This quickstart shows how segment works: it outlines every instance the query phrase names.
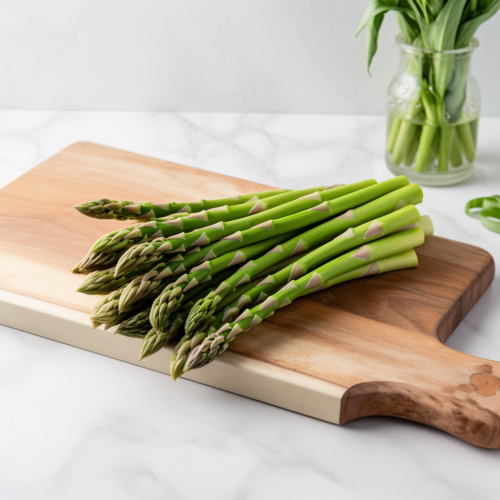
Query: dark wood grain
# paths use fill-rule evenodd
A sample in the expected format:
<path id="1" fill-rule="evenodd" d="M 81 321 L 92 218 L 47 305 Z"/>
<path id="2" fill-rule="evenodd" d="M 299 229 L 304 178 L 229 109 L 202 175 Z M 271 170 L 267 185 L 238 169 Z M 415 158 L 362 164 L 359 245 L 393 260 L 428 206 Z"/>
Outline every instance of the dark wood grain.
<path id="1" fill-rule="evenodd" d="M 499 429 L 500 401 L 500 366 L 495 362 L 472 357 L 449 349 L 443 343 L 486 290 L 495 276 L 493 259 L 483 249 L 434 236 L 418 249 L 419 268 L 356 280 L 300 300 L 242 336 L 230 349 L 234 354 L 262 362 L 266 366 L 300 374 L 338 387 L 344 395 L 341 401 L 340 424 L 367 415 L 390 415 L 415 420 L 444 430 L 474 444 L 496 448 L 500 447 Z M 0 289 L 63 306 L 71 310 L 89 312 L 96 298 L 78 294 L 74 291 L 84 278 L 69 273 L 72 267 L 100 235 L 128 223 L 93 220 L 80 215 L 72 206 L 83 201 L 104 197 L 120 199 L 163 201 L 183 201 L 202 197 L 211 198 L 264 190 L 270 187 L 89 143 L 77 143 L 59 153 L 0 191 Z"/>

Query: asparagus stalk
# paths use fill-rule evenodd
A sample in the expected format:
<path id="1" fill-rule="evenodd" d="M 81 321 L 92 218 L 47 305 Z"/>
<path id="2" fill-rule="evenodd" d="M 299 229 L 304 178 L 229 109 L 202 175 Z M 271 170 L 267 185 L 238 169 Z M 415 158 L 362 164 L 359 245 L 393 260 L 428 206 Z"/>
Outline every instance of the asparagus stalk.
<path id="1" fill-rule="evenodd" d="M 101 271 L 97 271 L 91 274 L 77 289 L 78 292 L 90 295 L 105 295 L 117 289 L 130 282 L 137 277 L 145 274 L 153 268 L 163 270 L 167 264 L 167 255 L 158 254 L 154 259 L 150 259 L 142 265 L 123 275 L 116 277 L 116 268 L 112 267 Z M 173 274 L 180 265 L 180 262 L 170 265 Z M 178 271 L 183 273 L 183 270 Z"/>
<path id="2" fill-rule="evenodd" d="M 97 271 L 91 274 L 77 289 L 78 292 L 90 295 L 102 295 L 107 294 L 119 288 L 125 284 L 126 280 L 122 279 L 119 281 L 114 278 L 114 274 L 115 268 L 113 267 L 101 271 Z"/>
<path id="3" fill-rule="evenodd" d="M 271 220 L 283 217 L 306 210 L 322 206 L 324 202 L 344 198 L 352 194 L 356 200 L 364 197 L 368 185 L 375 189 L 377 185 L 374 180 L 367 180 L 310 194 L 298 199 L 266 211 L 233 221 L 222 222 L 188 233 L 182 233 L 169 237 L 162 247 L 162 251 L 173 252 L 184 252 L 192 247 L 205 246 L 219 240 L 236 232 L 258 226 Z M 404 182 L 400 178 L 399 183 Z"/>
<path id="4" fill-rule="evenodd" d="M 159 334 L 163 332 L 166 324 L 168 325 L 169 316 L 177 311 L 183 303 L 184 298 L 183 294 L 203 283 L 224 270 L 243 263 L 270 250 L 275 246 L 285 241 L 289 236 L 284 234 L 225 254 L 215 259 L 207 261 L 190 272 L 183 275 L 174 283 L 172 287 L 167 288 L 154 302 L 151 312 L 150 320 L 153 327 Z M 209 308 L 204 312 L 209 316 L 211 308 Z"/>
<path id="5" fill-rule="evenodd" d="M 180 218 L 187 217 L 192 214 L 188 212 L 181 212 L 166 216 L 152 218 L 148 220 L 162 222 L 166 222 L 174 220 Z M 136 225 L 140 224 L 140 222 L 139 221 Z"/>
<path id="6" fill-rule="evenodd" d="M 159 288 L 163 288 L 165 284 L 171 282 L 173 278 L 169 280 L 160 281 L 156 281 L 153 279 L 157 276 L 157 272 L 154 268 L 143 276 L 139 276 L 134 279 L 126 286 L 122 290 L 119 300 L 118 312 L 121 313 L 131 310 L 133 308 L 133 304 L 140 302 L 148 297 L 152 294 Z"/>
<path id="7" fill-rule="evenodd" d="M 437 125 L 438 121 L 436 102 L 435 99 L 428 89 L 429 85 L 424 79 L 421 92 L 422 100 L 426 114 L 426 123 L 422 126 L 422 130 L 418 149 L 415 167 L 415 172 L 422 172 L 428 170 L 429 166 L 429 159 L 432 153 L 432 147 L 436 133 L 438 129 Z"/>
<path id="8" fill-rule="evenodd" d="M 160 334 L 153 328 L 151 328 L 150 316 L 151 314 L 151 308 L 147 308 L 147 323 L 141 318 L 143 325 L 143 329 L 140 333 L 144 333 L 144 339 L 140 353 L 140 360 L 157 352 L 176 336 L 179 329 L 184 322 L 188 314 L 193 303 L 192 300 L 197 301 L 218 286 L 232 271 L 228 270 L 219 274 L 216 278 L 209 282 L 201 285 L 190 291 L 186 294 L 183 308 L 175 315 L 173 320 L 169 319 L 165 321 L 163 330 Z M 139 314 L 143 315 L 145 312 Z"/>
<path id="9" fill-rule="evenodd" d="M 243 247 L 248 243 L 228 240 L 220 241 L 224 234 L 230 234 L 236 223 L 236 227 L 251 227 L 246 219 L 250 219 L 250 224 L 254 215 L 225 226 L 221 225 L 226 223 L 216 224 L 217 228 L 206 228 L 202 231 L 200 240 L 200 231 L 195 231 L 182 236 L 190 236 L 192 240 L 198 240 L 201 248 L 193 244 L 183 256 L 182 251 L 186 249 L 188 245 L 183 245 L 177 249 L 182 252 L 176 257 L 185 261 L 177 266 L 178 267 L 182 265 L 186 271 L 195 264 L 219 256 L 223 253 Z M 157 260 L 159 254 L 168 253 L 172 250 L 172 242 L 165 239 L 159 238 L 154 241 L 137 245 L 126 251 L 121 257 L 116 267 L 115 275 L 118 276 L 128 272 L 138 265 L 146 264 L 149 260 Z M 361 189 L 362 185 L 371 185 L 375 181 L 366 181 L 356 184 L 323 191 L 318 197 L 331 197 L 335 190 L 334 196 L 341 195 L 344 191 L 353 192 L 357 188 Z M 316 204 L 320 201 L 310 200 L 297 200 L 293 203 L 299 203 L 299 207 L 305 203 Z M 264 213 L 273 215 L 280 216 L 282 206 Z M 210 243 L 206 237 L 207 231 L 214 242 Z M 220 228 L 224 229 L 225 227 L 229 228 L 222 234 Z M 336 190 L 343 189 L 342 193 Z"/>
<path id="10" fill-rule="evenodd" d="M 277 272 L 294 264 L 294 263 L 312 250 L 291 256 L 277 263 L 269 268 L 263 273 L 259 274 L 255 280 L 245 285 L 240 286 L 234 290 L 222 300 L 218 304 L 215 310 L 218 314 L 213 318 L 216 319 L 220 315 L 219 311 L 224 311 L 228 305 L 239 302 L 240 297 L 244 295 L 251 290 L 258 286 L 264 278 L 271 274 L 277 273 Z M 215 291 L 218 287 L 213 287 L 211 291 Z"/>
<path id="11" fill-rule="evenodd" d="M 156 288 L 165 282 L 169 283 L 176 279 L 176 276 L 183 273 L 187 268 L 185 264 L 186 260 L 179 259 L 173 262 L 167 263 L 162 262 L 151 268 L 145 273 L 140 273 L 140 270 L 149 267 L 149 263 L 144 265 L 139 268 L 132 271 L 121 277 L 116 278 L 116 282 L 120 282 L 124 277 L 129 283 L 123 290 L 120 300 L 119 307 L 120 312 L 128 310 L 129 305 L 143 299 L 156 290 Z M 132 281 L 129 280 L 133 277 Z"/>
<path id="12" fill-rule="evenodd" d="M 451 152 L 451 156 L 450 161 L 452 166 L 456 168 L 457 167 L 461 166 L 463 162 L 461 149 L 459 141 L 457 132 L 455 131 L 453 139 L 453 143 Z"/>
<path id="13" fill-rule="evenodd" d="M 171 361 L 171 371 L 172 377 L 176 380 L 181 374 L 194 369 L 199 368 L 209 363 L 226 350 L 229 345 L 230 339 L 222 347 L 218 349 L 218 342 L 223 342 L 219 335 L 215 334 L 216 330 L 212 328 L 206 335 L 198 334 L 194 337 L 189 339 L 184 337 L 179 341 L 174 351 Z M 309 295 L 341 283 L 355 279 L 397 270 L 407 269 L 418 266 L 418 258 L 416 252 L 411 249 L 392 256 L 379 260 L 342 274 L 327 281 L 322 285 L 304 292 L 301 296 Z M 199 346 L 201 346 L 196 352 L 195 349 Z"/>
<path id="14" fill-rule="evenodd" d="M 112 326 L 119 324 L 139 311 L 150 306 L 154 300 L 172 280 L 165 280 L 158 285 L 150 286 L 147 282 L 140 293 L 136 293 L 136 300 L 129 302 L 126 310 L 120 310 L 119 306 L 122 293 L 125 291 L 128 285 L 126 285 L 119 289 L 114 291 L 100 299 L 95 305 L 92 311 L 90 318 L 94 329 L 103 324 L 107 324 L 106 329 Z"/>
<path id="15" fill-rule="evenodd" d="M 388 137 L 387 144 L 386 148 L 388 153 L 393 153 L 394 148 L 401 126 L 402 122 L 402 118 L 393 114 L 393 121 L 391 126 L 391 130 Z"/>
<path id="16" fill-rule="evenodd" d="M 157 352 L 176 336 L 177 330 L 171 326 L 168 330 L 160 334 L 157 333 L 155 329 L 151 329 L 151 324 L 149 318 L 151 307 L 137 315 L 137 322 L 142 323 L 136 329 L 134 319 L 135 317 L 123 322 L 118 329 L 117 333 L 121 333 L 122 328 L 135 334 L 144 338 L 147 333 L 148 337 L 144 342 L 140 354 L 140 360 Z M 216 289 L 218 285 L 227 277 L 228 273 L 220 273 L 217 278 L 210 282 L 211 287 L 191 299 L 196 301 Z M 241 286 L 227 298 L 231 301 L 236 300 L 239 296 L 244 294 L 250 287 Z M 189 302 L 190 305 L 185 304 L 176 317 L 173 326 L 180 316 L 185 320 L 193 302 Z M 275 266 L 273 273 L 288 265 L 300 257 L 297 255 Z M 189 300 L 192 290 L 186 294 L 185 300 Z M 262 278 L 261 277 L 250 285 L 255 286 Z M 207 326 L 212 320 L 211 316 L 207 318 Z M 133 323 L 129 328 L 129 322 Z M 200 289 L 199 285 L 196 290 Z M 222 305 L 226 305 L 225 301 Z"/>
<path id="17" fill-rule="evenodd" d="M 279 190 L 273 190 L 212 200 L 196 200 L 189 202 L 166 202 L 158 203 L 144 202 L 122 201 L 106 199 L 101 199 L 79 204 L 74 206 L 78 211 L 84 215 L 94 218 L 101 219 L 108 219 L 127 220 L 134 219 L 139 220 L 149 219 L 166 216 L 177 213 L 189 213 L 196 212 L 226 205 L 235 205 L 248 202 L 253 199 L 264 199 L 289 190 L 284 189 Z"/>
<path id="18" fill-rule="evenodd" d="M 403 164 L 409 167 L 413 164 L 418 147 L 420 136 L 420 131 L 421 127 L 417 125 L 414 132 L 413 137 L 410 142 L 408 148 L 407 148 L 403 158 Z"/>
<path id="19" fill-rule="evenodd" d="M 475 161 L 475 147 L 474 140 L 471 129 L 469 123 L 464 123 L 456 126 L 457 134 L 465 157 L 471 163 Z"/>
<path id="20" fill-rule="evenodd" d="M 417 126 L 413 121 L 420 111 L 420 98 L 412 101 L 404 119 L 398 128 L 398 133 L 393 147 L 391 160 L 395 165 L 399 165 L 403 160 L 407 151 L 412 145 L 411 143 L 416 133 Z"/>
<path id="21" fill-rule="evenodd" d="M 187 336 L 193 334 L 205 321 L 205 317 L 212 315 L 218 303 L 236 287 L 249 282 L 268 267 L 290 256 L 322 243 L 351 227 L 408 204 L 422 202 L 422 190 L 416 185 L 411 185 L 383 196 L 381 198 L 349 212 L 327 225 L 323 225 L 310 231 L 304 235 L 295 237 L 282 246 L 280 240 L 279 246 L 257 261 L 249 263 L 220 285 L 215 292 L 207 295 L 205 299 L 197 303 L 192 309 L 185 326 Z M 218 263 L 217 259 L 203 263 L 191 275 L 183 275 L 176 283 L 174 289 L 170 288 L 164 291 L 153 306 L 151 316 L 151 324 L 160 334 L 163 324 L 155 310 L 163 310 L 162 317 L 166 322 L 170 314 L 177 309 L 182 301 L 179 297 L 183 291 L 195 286 L 212 273 Z M 245 244 L 262 240 L 274 234 L 279 235 L 287 234 L 292 229 L 299 228 L 325 218 L 325 214 L 331 215 L 338 213 L 339 199 L 325 203 L 333 212 L 304 211 L 299 223 L 295 220 L 301 213 L 273 221 L 265 229 L 256 227 L 239 233 L 238 242 Z M 373 189 L 385 184 L 378 192 L 386 192 L 395 186 L 409 183 L 405 177 L 396 178 L 366 189 Z M 237 258 L 238 252 L 224 255 L 220 262 L 226 265 L 230 258 Z M 245 261 L 251 258 L 247 250 Z M 373 194 L 367 194 L 368 199 L 373 198 Z M 262 247 L 257 246 L 260 255 Z M 351 201 L 347 206 L 353 206 Z M 249 249 L 254 247 L 243 247 Z"/>
<path id="22" fill-rule="evenodd" d="M 133 280 L 136 277 L 144 275 L 154 267 L 157 260 L 152 260 L 147 263 L 119 277 L 115 277 L 115 267 L 109 268 L 101 271 L 97 271 L 90 275 L 77 289 L 78 292 L 90 295 L 104 295 L 109 293 L 122 287 Z M 160 259 L 160 263 L 156 264 L 156 267 L 164 268 L 161 264 L 164 259 Z"/>
<path id="23" fill-rule="evenodd" d="M 203 311 L 211 311 L 213 306 L 207 302 L 220 301 L 235 288 L 251 281 L 254 277 L 263 272 L 270 266 L 289 256 L 322 244 L 352 227 L 369 221 L 409 204 L 419 204 L 424 197 L 419 185 L 413 184 L 396 190 L 349 211 L 342 215 L 293 238 L 284 244 L 279 246 L 257 260 L 250 262 L 220 285 L 218 289 L 212 294 L 207 295 L 203 302 L 195 304 L 186 322 L 185 329 L 187 335 L 193 334 L 199 328 L 197 323 L 203 321 Z M 318 216 L 325 215 L 325 212 L 308 211 L 302 215 L 298 214 L 272 221 L 272 225 L 265 228 L 255 228 L 239 233 L 238 241 L 244 243 L 273 234 L 281 234 L 304 224 L 304 219 L 309 224 L 319 221 Z M 336 200 L 329 203 L 333 212 L 337 213 L 334 204 Z"/>
<path id="24" fill-rule="evenodd" d="M 469 123 L 471 131 L 471 133 L 475 149 L 477 146 L 477 136 L 478 130 L 479 120 L 480 119 L 476 118 Z"/>
<path id="25" fill-rule="evenodd" d="M 174 380 L 187 371 L 206 365 L 227 349 L 229 344 L 238 334 L 248 330 L 274 314 L 277 309 L 288 305 L 311 289 L 320 287 L 334 278 L 368 264 L 373 264 L 366 270 L 365 275 L 379 273 L 381 268 L 376 262 L 412 249 L 424 242 L 424 234 L 420 228 L 414 228 L 397 233 L 364 245 L 337 258 L 296 280 L 291 281 L 284 287 L 276 293 L 269 297 L 261 304 L 245 311 L 235 322 L 226 324 L 218 330 L 207 337 L 202 333 L 188 340 L 183 339 L 178 343 L 171 360 L 171 374 Z"/>
<path id="26" fill-rule="evenodd" d="M 140 338 L 144 338 L 152 328 L 149 319 L 151 307 L 149 307 L 139 312 L 130 318 L 122 322 L 115 333 L 131 337 Z M 189 310 L 185 310 L 176 317 L 172 323 L 168 331 L 169 335 L 173 338 L 173 334 L 180 328 Z M 193 300 L 198 300 L 204 294 L 200 292 Z M 214 280 L 213 288 L 217 286 L 217 280 Z M 209 292 L 205 290 L 203 291 L 205 294 Z M 223 277 L 219 280 L 222 281 Z"/>
<path id="27" fill-rule="evenodd" d="M 285 217 L 267 222 L 244 231 L 240 231 L 224 238 L 247 244 L 314 224 L 335 216 L 339 219 L 346 229 L 362 222 L 370 220 L 377 216 L 403 207 L 408 204 L 417 204 L 422 201 L 423 193 L 419 186 L 415 184 L 408 186 L 408 179 L 404 176 L 399 176 L 361 191 L 357 193 L 324 203 L 317 207 Z"/>
<path id="28" fill-rule="evenodd" d="M 148 332 L 145 336 L 140 350 L 139 360 L 152 355 L 161 350 L 170 340 L 174 339 L 183 323 L 189 311 L 185 310 L 178 313 L 162 334 L 158 334 L 154 328 L 150 328 Z"/>
<path id="29" fill-rule="evenodd" d="M 237 205 L 226 205 L 190 214 L 186 217 L 178 218 L 164 222 L 153 220 L 111 232 L 98 239 L 91 248 L 90 252 L 106 252 L 110 253 L 126 249 L 150 239 L 168 237 L 185 232 L 189 232 L 209 226 L 222 221 L 228 221 L 240 219 L 281 205 L 318 191 L 325 190 L 324 186 L 293 191 L 289 191 L 262 200 L 258 199 Z M 326 188 L 330 189 L 339 185 Z"/>
<path id="30" fill-rule="evenodd" d="M 93 308 L 90 318 L 94 329 L 98 327 L 99 325 L 113 322 L 118 315 L 118 302 L 123 288 L 112 292 L 98 301 Z"/>
<path id="31" fill-rule="evenodd" d="M 129 251 L 125 253 L 117 264 L 115 272 L 115 277 L 131 273 L 138 266 L 142 268 L 158 260 L 158 257 L 165 257 L 171 259 L 156 267 L 161 275 L 159 279 L 167 276 L 181 274 L 189 270 L 195 265 L 204 261 L 216 258 L 223 254 L 237 249 L 243 246 L 237 242 L 223 241 L 219 241 L 215 243 L 202 248 L 197 247 L 184 254 L 179 253 L 174 257 L 168 254 L 162 253 L 153 253 L 156 249 L 160 248 L 161 244 L 158 247 L 157 242 L 153 242 L 137 246 L 137 251 L 133 248 Z"/>
<path id="32" fill-rule="evenodd" d="M 341 235 L 291 264 L 276 272 L 270 272 L 266 278 L 229 302 L 225 301 L 216 308 L 215 320 L 219 327 L 237 317 L 240 312 L 251 304 L 257 304 L 262 302 L 292 279 L 308 272 L 343 252 L 360 244 L 364 241 L 368 241 L 381 237 L 373 234 L 367 238 L 363 237 L 370 229 L 382 226 L 384 235 L 416 227 L 420 227 L 424 232 L 424 236 L 431 236 L 433 232 L 432 222 L 428 216 L 422 216 L 418 222 L 419 214 L 416 208 L 411 205 L 399 211 L 377 219 L 347 231 L 348 238 Z M 186 326 L 186 336 L 190 333 Z M 200 331 L 199 327 L 196 331 Z"/>
<path id="33" fill-rule="evenodd" d="M 184 254 L 180 253 L 166 262 L 161 262 L 155 267 L 158 271 L 159 275 L 156 279 L 163 279 L 167 277 L 181 274 L 188 271 L 197 264 L 208 260 L 217 258 L 224 254 L 238 249 L 244 246 L 243 244 L 235 241 L 226 240 L 224 241 L 218 241 L 208 246 L 194 248 Z M 135 251 L 135 247 L 131 249 L 122 256 L 115 269 L 115 276 L 118 283 L 120 280 L 120 276 L 130 277 L 134 277 L 139 274 L 144 274 L 139 270 L 149 270 L 156 261 L 173 256 L 163 253 L 153 253 L 158 246 L 157 242 L 152 242 L 141 245 L 137 245 L 137 251 Z M 135 268 L 139 265 L 139 269 Z"/>
<path id="34" fill-rule="evenodd" d="M 438 160 L 438 172 L 443 173 L 447 172 L 452 152 L 452 148 L 454 143 L 455 127 L 450 125 L 451 126 L 442 126 L 440 132 L 440 138 Z"/>
<path id="35" fill-rule="evenodd" d="M 270 276 L 269 279 L 263 284 L 258 283 L 259 279 L 249 285 L 242 294 L 238 296 L 234 293 L 224 301 L 220 305 L 217 309 L 209 331 L 199 329 L 198 332 L 205 332 L 207 336 L 220 328 L 227 323 L 232 322 L 240 315 L 241 311 L 247 308 L 251 305 L 256 305 L 261 303 L 285 284 L 276 276 Z M 370 263 L 364 266 L 343 274 L 330 280 L 323 285 L 308 291 L 305 295 L 308 295 L 346 281 L 367 275 L 366 273 L 370 268 Z M 397 258 L 391 257 L 385 260 L 394 259 L 394 263 L 400 263 L 403 268 L 416 267 L 418 263 L 416 259 L 416 254 L 412 249 L 407 252 L 403 252 L 411 259 L 405 260 L 403 254 L 398 254 Z M 384 271 L 399 269 L 399 267 L 390 270 L 388 266 L 383 266 L 388 268 Z M 184 335 L 184 340 L 188 340 L 190 337 Z"/>
<path id="36" fill-rule="evenodd" d="M 346 273 L 342 274 L 327 281 L 324 284 L 309 290 L 301 296 L 306 296 L 329 288 L 333 286 L 344 282 L 363 277 L 380 274 L 387 272 L 403 269 L 413 268 L 418 266 L 418 258 L 414 248 L 389 257 L 385 258 L 363 266 Z"/>

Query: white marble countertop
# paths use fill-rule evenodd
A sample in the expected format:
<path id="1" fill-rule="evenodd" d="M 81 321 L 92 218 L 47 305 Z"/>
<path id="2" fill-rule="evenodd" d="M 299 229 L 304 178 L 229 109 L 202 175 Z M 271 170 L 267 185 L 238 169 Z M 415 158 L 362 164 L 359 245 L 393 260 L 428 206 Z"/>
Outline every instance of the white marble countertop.
<path id="1" fill-rule="evenodd" d="M 184 380 L 173 383 L 167 376 L 8 328 L 0 326 L 0 499 L 194 499 L 217 500 L 308 499 L 497 499 L 500 453 L 472 446 L 444 433 L 415 423 L 389 418 L 365 418 L 340 427 Z M 239 177 L 288 188 L 353 181 L 371 177 L 381 180 L 391 177 L 383 161 L 385 118 L 371 116 L 191 114 L 100 112 L 0 111 L 0 187 L 72 142 L 88 140 Z M 426 188 L 422 212 L 433 216 L 437 234 L 486 248 L 500 262 L 500 237 L 464 214 L 464 204 L 471 198 L 500 193 L 500 119 L 481 119 L 477 173 L 463 184 L 447 188 Z M 498 278 L 449 339 L 448 346 L 477 356 L 500 360 L 500 285 Z"/>

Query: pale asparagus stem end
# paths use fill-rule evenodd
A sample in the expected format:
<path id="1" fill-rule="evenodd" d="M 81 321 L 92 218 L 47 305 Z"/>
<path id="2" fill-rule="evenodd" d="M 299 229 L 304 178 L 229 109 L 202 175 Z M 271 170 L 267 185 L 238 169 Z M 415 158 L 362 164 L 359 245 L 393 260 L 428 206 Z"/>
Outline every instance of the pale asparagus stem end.
<path id="1" fill-rule="evenodd" d="M 430 237 L 434 235 L 434 228 L 433 223 L 429 215 L 422 215 L 420 221 L 413 224 L 404 227 L 394 232 L 399 232 L 403 231 L 407 229 L 418 227 L 423 231 L 425 238 Z"/>

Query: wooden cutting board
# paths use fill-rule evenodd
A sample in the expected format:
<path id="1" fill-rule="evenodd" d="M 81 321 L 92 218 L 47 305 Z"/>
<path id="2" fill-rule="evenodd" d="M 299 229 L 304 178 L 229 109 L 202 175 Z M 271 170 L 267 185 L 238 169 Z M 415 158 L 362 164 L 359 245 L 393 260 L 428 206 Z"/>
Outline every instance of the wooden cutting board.
<path id="1" fill-rule="evenodd" d="M 419 268 L 357 280 L 297 301 L 237 340 L 226 353 L 209 366 L 189 373 L 186 378 L 341 425 L 355 418 L 372 415 L 390 415 L 417 421 L 439 428 L 475 445 L 500 449 L 500 363 L 455 352 L 443 344 L 494 279 L 494 261 L 483 249 L 434 236 L 418 249 Z M 74 292 L 83 278 L 69 273 L 72 267 L 100 235 L 128 223 L 87 219 L 72 208 L 75 203 L 105 197 L 120 199 L 163 201 L 184 201 L 201 197 L 212 198 L 265 190 L 266 186 L 89 143 L 74 143 L 0 191 L 0 323 L 168 374 L 171 346 L 140 363 L 137 358 L 141 341 L 90 328 L 88 315 L 96 298 Z"/>

